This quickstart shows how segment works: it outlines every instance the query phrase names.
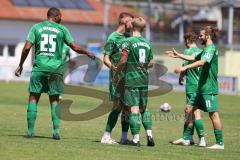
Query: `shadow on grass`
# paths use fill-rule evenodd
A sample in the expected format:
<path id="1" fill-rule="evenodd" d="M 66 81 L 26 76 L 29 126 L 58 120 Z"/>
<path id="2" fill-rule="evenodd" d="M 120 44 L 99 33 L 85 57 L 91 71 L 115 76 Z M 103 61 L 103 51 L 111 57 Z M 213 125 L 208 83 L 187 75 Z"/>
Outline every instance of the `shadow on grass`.
<path id="1" fill-rule="evenodd" d="M 120 141 L 117 141 L 118 144 L 102 144 L 100 140 L 92 140 L 93 143 L 97 143 L 101 145 L 117 146 L 131 147 L 136 147 L 137 151 L 141 151 L 139 147 L 134 146 L 127 144 L 120 144 Z M 148 147 L 147 145 L 145 144 L 141 144 L 141 147 Z M 153 148 L 151 147 L 149 147 L 149 148 Z"/>
<path id="2" fill-rule="evenodd" d="M 13 137 L 22 137 L 28 139 L 33 139 L 37 138 L 44 139 L 52 139 L 52 137 L 40 136 L 29 137 L 26 135 L 8 135 L 6 136 Z"/>

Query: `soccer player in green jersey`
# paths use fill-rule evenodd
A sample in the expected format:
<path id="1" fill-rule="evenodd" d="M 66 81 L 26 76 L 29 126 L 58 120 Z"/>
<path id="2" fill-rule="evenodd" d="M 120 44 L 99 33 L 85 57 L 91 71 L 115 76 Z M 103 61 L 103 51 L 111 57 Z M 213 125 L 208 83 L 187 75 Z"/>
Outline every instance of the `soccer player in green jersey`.
<path id="1" fill-rule="evenodd" d="M 132 24 L 131 24 L 133 16 L 130 14 L 125 12 L 121 12 L 118 19 L 119 23 L 119 24 L 115 32 L 112 33 L 108 38 L 103 50 L 104 58 L 104 64 L 110 69 L 109 80 L 109 97 L 110 101 L 113 101 L 113 108 L 108 117 L 106 128 L 103 136 L 101 140 L 101 143 L 106 144 L 116 144 L 117 142 L 113 139 L 110 137 L 112 131 L 115 126 L 118 119 L 119 115 L 123 108 L 123 104 L 120 100 L 120 95 L 117 90 L 117 85 L 112 82 L 113 77 L 116 70 L 116 66 L 119 61 L 121 57 L 121 51 L 122 43 L 128 36 L 129 35 L 125 33 L 130 31 L 132 27 Z M 129 127 L 129 123 L 127 117 L 127 112 L 123 112 L 121 117 L 122 133 L 122 137 L 120 143 L 123 144 L 127 142 L 127 136 Z"/>
<path id="2" fill-rule="evenodd" d="M 193 136 L 194 130 L 194 125 L 188 125 L 193 123 L 192 114 L 192 110 L 195 99 L 197 95 L 198 84 L 200 71 L 200 68 L 194 68 L 188 70 L 184 72 L 181 72 L 179 78 L 179 84 L 183 86 L 183 77 L 186 76 L 186 84 L 185 88 L 186 96 L 186 106 L 184 110 L 185 114 L 185 120 L 183 133 L 183 137 L 177 140 L 172 142 L 174 144 L 178 144 L 187 145 L 194 144 Z M 185 55 L 187 55 L 195 57 L 203 51 L 197 47 L 196 42 L 196 37 L 195 33 L 191 32 L 184 34 L 185 45 L 187 49 L 184 52 Z M 201 131 L 202 127 L 198 128 L 198 125 L 197 127 L 197 133 L 199 133 L 199 146 L 204 147 L 206 146 L 206 143 L 204 137 L 199 130 L 200 129 Z M 192 63 L 191 61 L 187 61 L 185 60 L 183 64 L 183 66 L 185 66 Z"/>
<path id="3" fill-rule="evenodd" d="M 182 72 L 193 68 L 202 67 L 199 80 L 197 97 L 195 99 L 193 111 L 195 119 L 201 119 L 200 113 L 196 112 L 198 108 L 208 113 L 213 125 L 216 142 L 217 143 L 212 146 L 206 148 L 213 149 L 224 149 L 223 136 L 222 126 L 219 115 L 218 110 L 218 79 L 217 81 L 218 75 L 218 49 L 214 43 L 213 44 L 213 39 L 216 38 L 217 32 L 218 31 L 215 27 L 207 26 L 200 30 L 199 37 L 205 47 L 203 51 L 199 55 L 195 57 L 177 53 L 176 51 L 172 51 L 174 56 L 183 59 L 191 61 L 196 61 L 193 63 L 182 67 L 178 67 L 174 70 L 177 72 Z"/>
<path id="4" fill-rule="evenodd" d="M 74 40 L 70 34 L 69 30 L 64 26 L 60 24 L 61 20 L 61 11 L 57 8 L 50 8 L 47 13 L 47 20 L 33 25 L 29 33 L 23 49 L 19 65 L 16 70 L 15 73 L 16 76 L 20 76 L 22 72 L 24 62 L 27 57 L 32 46 L 35 46 L 35 58 L 30 79 L 29 90 L 29 100 L 27 112 L 27 116 L 28 128 L 27 137 L 31 138 L 34 137 L 34 130 L 35 122 L 37 114 L 37 105 L 41 95 L 41 93 L 48 93 L 51 106 L 51 113 L 53 125 L 53 139 L 60 140 L 60 123 L 59 100 L 59 95 L 63 93 L 63 72 L 58 71 L 61 66 L 63 62 L 62 56 L 62 52 L 64 43 L 65 43 L 78 53 L 85 54 L 91 58 L 95 59 L 95 57 L 92 53 L 87 51 L 78 45 Z"/>
<path id="5" fill-rule="evenodd" d="M 130 126 L 131 132 L 133 136 L 133 140 L 131 141 L 131 145 L 140 146 L 140 139 L 139 134 L 141 125 L 140 112 L 145 113 L 149 115 L 143 115 L 145 123 L 143 125 L 147 132 L 148 146 L 154 146 L 154 143 L 152 135 L 152 122 L 150 112 L 144 112 L 146 111 L 148 96 L 148 68 L 151 67 L 151 61 L 153 58 L 152 48 L 150 42 L 141 36 L 142 32 L 145 30 L 146 24 L 145 20 L 140 17 L 134 19 L 132 23 L 133 25 L 133 36 L 129 38 L 124 42 L 122 52 L 121 59 L 117 66 L 117 73 L 124 70 L 124 89 L 123 100 L 124 104 L 130 108 L 131 115 L 130 116 Z"/>

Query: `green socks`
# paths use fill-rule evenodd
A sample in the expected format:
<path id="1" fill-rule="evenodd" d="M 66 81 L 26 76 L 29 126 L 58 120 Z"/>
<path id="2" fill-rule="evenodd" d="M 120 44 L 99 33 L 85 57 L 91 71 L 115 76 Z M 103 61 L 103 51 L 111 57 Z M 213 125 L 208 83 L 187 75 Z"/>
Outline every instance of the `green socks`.
<path id="1" fill-rule="evenodd" d="M 58 104 L 56 103 L 52 103 L 51 106 L 51 112 L 53 127 L 53 134 L 59 134 L 60 130 L 59 127 L 60 129 L 60 109 Z"/>
<path id="2" fill-rule="evenodd" d="M 193 126 L 189 126 L 189 125 L 185 123 L 184 126 L 183 139 L 185 140 L 189 140 L 190 139 L 190 135 L 193 128 Z"/>
<path id="3" fill-rule="evenodd" d="M 28 135 L 32 135 L 34 134 L 34 130 L 35 122 L 37 114 L 37 106 L 36 102 L 29 102 L 27 111 L 27 115 L 28 129 Z"/>
<path id="4" fill-rule="evenodd" d="M 32 135 L 34 134 L 34 130 L 35 122 L 37 114 L 37 106 L 36 102 L 29 102 L 28 107 L 27 113 L 28 129 L 28 135 Z M 51 113 L 53 125 L 53 134 L 59 134 L 60 120 L 60 114 L 59 105 L 56 103 L 52 103 L 51 106 Z"/>
<path id="5" fill-rule="evenodd" d="M 139 114 L 135 114 L 131 113 L 130 118 L 130 127 L 132 135 L 134 135 L 139 134 L 141 125 Z"/>
<path id="6" fill-rule="evenodd" d="M 216 140 L 216 144 L 223 145 L 223 131 L 222 130 L 214 129 L 215 138 Z"/>
<path id="7" fill-rule="evenodd" d="M 199 120 L 195 120 L 194 123 L 197 133 L 199 138 L 204 137 L 204 128 L 203 124 L 202 119 L 197 119 Z"/>
<path id="8" fill-rule="evenodd" d="M 152 130 L 152 117 L 150 112 L 146 110 L 145 111 L 141 113 L 142 121 L 143 127 L 144 125 L 145 130 Z"/>
<path id="9" fill-rule="evenodd" d="M 111 112 L 108 117 L 107 125 L 106 126 L 106 130 L 104 131 L 111 132 L 112 132 L 112 130 L 115 126 L 117 122 L 119 114 L 120 114 L 120 112 L 116 110 L 115 110 L 111 111 Z"/>

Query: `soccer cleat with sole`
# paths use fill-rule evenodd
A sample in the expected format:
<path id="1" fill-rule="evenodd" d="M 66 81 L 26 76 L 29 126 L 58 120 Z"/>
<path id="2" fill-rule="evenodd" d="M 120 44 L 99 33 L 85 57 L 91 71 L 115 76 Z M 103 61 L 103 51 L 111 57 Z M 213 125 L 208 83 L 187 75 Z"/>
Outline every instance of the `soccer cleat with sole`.
<path id="1" fill-rule="evenodd" d="M 128 145 L 139 147 L 141 146 L 140 143 L 140 142 L 139 140 L 136 144 L 133 140 L 131 141 L 130 141 Z"/>
<path id="2" fill-rule="evenodd" d="M 199 143 L 198 146 L 201 147 L 206 147 L 206 142 L 204 137 L 202 137 L 199 139 Z"/>
<path id="3" fill-rule="evenodd" d="M 147 137 L 147 146 L 153 146 L 151 147 L 155 146 L 155 143 L 152 137 L 148 136 Z"/>
<path id="4" fill-rule="evenodd" d="M 190 144 L 190 140 L 185 140 L 182 138 L 181 138 L 177 140 L 172 142 L 172 144 L 179 145 L 189 146 Z"/>
<path id="5" fill-rule="evenodd" d="M 224 149 L 224 145 L 214 144 L 213 146 L 207 147 L 205 148 L 212 149 L 219 149 L 223 150 Z"/>
<path id="6" fill-rule="evenodd" d="M 60 135 L 58 134 L 53 134 L 52 139 L 56 140 L 60 140 Z"/>
<path id="7" fill-rule="evenodd" d="M 106 138 L 102 137 L 101 142 L 103 144 L 118 144 L 114 139 L 108 138 L 110 139 L 104 139 Z"/>

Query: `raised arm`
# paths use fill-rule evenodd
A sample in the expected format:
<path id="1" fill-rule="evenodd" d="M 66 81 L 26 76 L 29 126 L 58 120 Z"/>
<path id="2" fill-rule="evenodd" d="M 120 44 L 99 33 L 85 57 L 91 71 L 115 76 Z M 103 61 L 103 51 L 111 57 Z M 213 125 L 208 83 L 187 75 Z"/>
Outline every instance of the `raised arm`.
<path id="1" fill-rule="evenodd" d="M 22 50 L 20 62 L 18 66 L 15 71 L 15 74 L 18 78 L 21 74 L 23 69 L 23 65 L 28 55 L 30 50 L 33 45 L 31 42 L 27 41 L 26 41 L 23 49 Z"/>

